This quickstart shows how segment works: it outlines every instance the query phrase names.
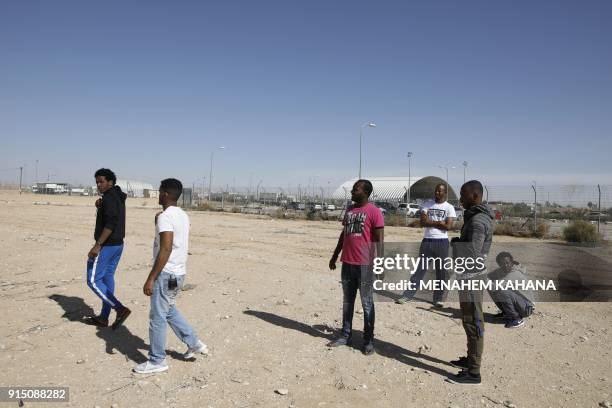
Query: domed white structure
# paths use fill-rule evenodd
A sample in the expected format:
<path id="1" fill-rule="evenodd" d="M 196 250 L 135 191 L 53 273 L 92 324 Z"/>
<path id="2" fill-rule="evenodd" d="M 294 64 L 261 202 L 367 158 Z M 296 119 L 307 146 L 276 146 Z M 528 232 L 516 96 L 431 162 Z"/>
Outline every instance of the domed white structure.
<path id="1" fill-rule="evenodd" d="M 406 202 L 409 182 L 407 177 L 372 177 L 367 179 L 373 183 L 373 190 L 370 201 L 385 201 L 397 203 Z M 441 183 L 446 184 L 445 180 L 439 177 L 433 176 L 422 177 L 412 176 L 410 179 L 411 183 L 410 192 L 410 200 L 413 202 L 420 202 L 428 199 L 432 199 L 434 195 L 435 186 Z M 332 199 L 343 200 L 350 199 L 352 186 L 357 181 L 356 177 L 345 182 L 334 191 L 332 195 Z M 458 197 L 452 187 L 449 184 L 447 198 L 450 203 L 454 204 L 458 204 Z"/>

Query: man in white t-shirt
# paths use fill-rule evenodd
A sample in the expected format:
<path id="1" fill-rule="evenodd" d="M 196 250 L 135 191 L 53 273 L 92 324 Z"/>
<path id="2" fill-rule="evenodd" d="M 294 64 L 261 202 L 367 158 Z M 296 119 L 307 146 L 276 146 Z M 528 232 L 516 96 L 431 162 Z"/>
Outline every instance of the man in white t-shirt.
<path id="1" fill-rule="evenodd" d="M 153 248 L 154 264 L 143 287 L 144 294 L 151 297 L 149 334 L 150 340 L 149 360 L 135 367 L 133 371 L 143 374 L 165 371 L 169 368 L 165 361 L 165 351 L 167 324 L 171 327 L 177 337 L 187 345 L 188 349 L 184 355 L 185 359 L 190 359 L 199 353 L 204 354 L 208 352 L 207 346 L 200 340 L 193 329 L 177 309 L 175 305 L 176 298 L 185 280 L 190 223 L 187 214 L 177 206 L 177 202 L 183 190 L 181 182 L 175 179 L 166 179 L 161 182 L 159 190 L 159 204 L 163 206 L 163 211 L 156 215 L 156 235 Z"/>
<path id="2" fill-rule="evenodd" d="M 447 273 L 444 267 L 445 260 L 448 256 L 449 250 L 448 230 L 452 228 L 453 222 L 456 217 L 454 206 L 445 201 L 447 193 L 445 184 L 440 183 L 436 186 L 434 194 L 435 200 L 431 200 L 426 202 L 420 216 L 420 225 L 425 228 L 424 235 L 419 252 L 422 258 L 417 269 L 412 276 L 410 281 L 417 287 L 422 280 L 428 268 L 427 264 L 435 266 L 437 280 L 448 280 Z M 433 296 L 433 302 L 436 307 L 443 307 L 442 303 L 446 298 L 447 293 L 443 290 L 435 290 Z M 396 300 L 396 303 L 403 304 L 413 299 L 417 291 L 417 289 L 407 289 L 400 298 Z M 430 261 L 426 262 L 428 258 Z"/>

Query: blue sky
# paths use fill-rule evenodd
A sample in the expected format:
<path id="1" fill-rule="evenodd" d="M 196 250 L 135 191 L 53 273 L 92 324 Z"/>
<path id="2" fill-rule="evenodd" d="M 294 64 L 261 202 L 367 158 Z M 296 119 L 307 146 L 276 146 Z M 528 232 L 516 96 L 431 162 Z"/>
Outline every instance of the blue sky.
<path id="1" fill-rule="evenodd" d="M 494 185 L 544 184 L 612 184 L 612 1 L 521 1 L 503 2 L 409 1 L 388 2 L 326 1 L 162 2 L 2 1 L 0 7 L 0 181 L 15 181 L 14 167 L 26 165 L 26 180 L 33 181 L 35 161 L 39 160 L 39 178 L 91 184 L 95 168 L 112 167 L 120 177 L 156 183 L 164 177 L 178 177 L 188 184 L 208 174 L 211 150 L 220 145 L 228 148 L 215 154 L 214 183 L 245 185 L 263 180 L 263 186 L 306 185 L 313 176 L 323 185 L 330 181 L 332 186 L 357 175 L 359 126 L 370 119 L 379 126 L 364 131 L 364 176 L 402 176 L 408 174 L 406 152 L 413 151 L 412 175 L 444 175 L 437 165 L 458 166 L 449 173 L 453 185 L 463 181 L 462 161 L 469 161 L 468 175 Z"/>

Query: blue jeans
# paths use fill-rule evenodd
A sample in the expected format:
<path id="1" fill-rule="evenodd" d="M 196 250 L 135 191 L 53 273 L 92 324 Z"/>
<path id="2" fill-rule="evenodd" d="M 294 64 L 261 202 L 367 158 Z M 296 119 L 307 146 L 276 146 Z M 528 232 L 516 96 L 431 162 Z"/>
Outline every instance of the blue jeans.
<path id="1" fill-rule="evenodd" d="M 448 279 L 447 272 L 444 268 L 444 262 L 449 253 L 449 243 L 448 239 L 438 239 L 426 238 L 422 240 L 419 252 L 423 256 L 427 258 L 441 258 L 442 262 L 435 262 L 436 274 L 436 279 L 447 281 Z M 418 288 L 418 285 L 423 279 L 427 271 L 427 267 L 423 268 L 419 263 L 419 267 L 415 273 L 411 277 L 410 282 L 414 283 Z M 445 301 L 447 296 L 447 291 L 443 290 L 435 290 L 433 296 L 433 303 Z M 404 297 L 412 299 L 416 294 L 417 290 L 411 290 L 407 289 L 403 294 Z"/>
<path id="2" fill-rule="evenodd" d="M 364 323 L 363 340 L 364 344 L 372 343 L 374 336 L 375 311 L 373 295 L 373 286 L 374 274 L 371 266 L 367 265 L 355 265 L 344 263 L 342 265 L 341 276 L 343 292 L 343 315 L 342 336 L 350 339 L 352 332 L 352 323 L 357 290 L 359 290 L 364 316 Z"/>
<path id="3" fill-rule="evenodd" d="M 175 301 L 185 279 L 185 275 L 176 276 L 177 286 L 175 289 L 168 289 L 168 282 L 173 275 L 162 271 L 154 283 L 153 293 L 151 299 L 149 332 L 150 342 L 149 360 L 153 363 L 158 364 L 164 360 L 166 355 L 165 350 L 167 324 L 169 325 L 180 340 L 190 348 L 197 347 L 199 339 L 193 329 L 177 309 L 175 305 Z"/>

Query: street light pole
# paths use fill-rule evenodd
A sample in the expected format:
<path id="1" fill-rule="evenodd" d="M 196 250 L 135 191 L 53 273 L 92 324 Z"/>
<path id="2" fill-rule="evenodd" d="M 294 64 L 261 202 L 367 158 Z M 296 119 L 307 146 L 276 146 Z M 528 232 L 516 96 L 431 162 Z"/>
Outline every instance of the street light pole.
<path id="1" fill-rule="evenodd" d="M 467 161 L 463 161 L 462 166 L 463 164 L 464 170 L 464 174 L 463 181 L 464 185 L 466 181 L 466 170 L 468 166 L 468 162 Z"/>
<path id="2" fill-rule="evenodd" d="M 372 122 L 365 122 L 367 123 L 363 123 L 360 127 L 359 148 L 359 177 L 357 178 L 361 179 L 362 171 L 362 146 L 363 128 L 367 126 L 368 127 L 376 127 L 376 124 Z"/>
<path id="3" fill-rule="evenodd" d="M 407 209 L 406 209 L 408 212 L 408 205 L 411 201 L 411 157 L 413 156 L 413 152 L 409 152 L 408 151 L 407 156 L 409 163 L 409 175 L 407 195 Z"/>
<path id="4" fill-rule="evenodd" d="M 532 188 L 534 192 L 534 233 L 537 232 L 537 182 L 535 181 L 533 181 L 534 185 L 533 183 Z"/>
<path id="5" fill-rule="evenodd" d="M 211 153 L 210 165 L 209 180 L 209 186 L 208 199 L 210 202 L 211 198 L 212 180 L 213 161 L 214 155 L 214 149 Z M 225 149 L 224 145 L 217 148 L 221 150 Z"/>
<path id="6" fill-rule="evenodd" d="M 448 195 L 448 174 L 449 168 L 446 166 L 438 165 L 438 167 L 444 170 L 445 170 L 446 178 L 446 191 Z M 450 168 L 454 169 L 455 167 L 453 166 Z"/>

